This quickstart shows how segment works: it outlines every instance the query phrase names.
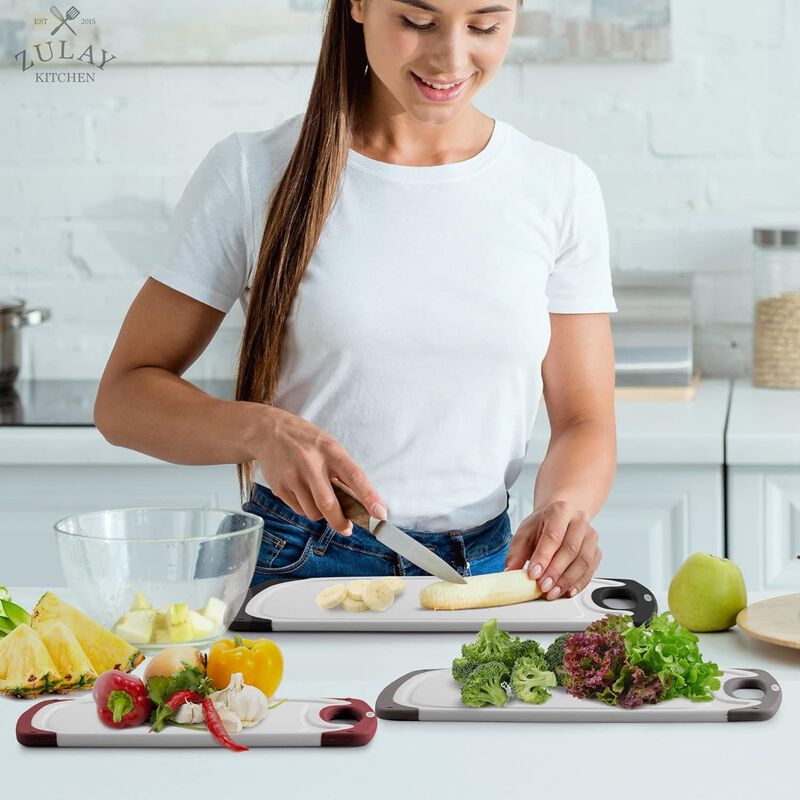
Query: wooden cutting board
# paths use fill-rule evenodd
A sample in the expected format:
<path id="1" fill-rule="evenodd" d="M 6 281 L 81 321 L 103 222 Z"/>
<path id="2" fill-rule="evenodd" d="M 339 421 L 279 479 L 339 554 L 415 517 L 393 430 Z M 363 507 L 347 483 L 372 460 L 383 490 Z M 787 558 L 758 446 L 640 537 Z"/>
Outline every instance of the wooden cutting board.
<path id="1" fill-rule="evenodd" d="M 751 605 L 739 612 L 735 623 L 746 633 L 756 638 L 781 646 L 800 649 L 800 594 L 792 594 L 762 601 Z"/>

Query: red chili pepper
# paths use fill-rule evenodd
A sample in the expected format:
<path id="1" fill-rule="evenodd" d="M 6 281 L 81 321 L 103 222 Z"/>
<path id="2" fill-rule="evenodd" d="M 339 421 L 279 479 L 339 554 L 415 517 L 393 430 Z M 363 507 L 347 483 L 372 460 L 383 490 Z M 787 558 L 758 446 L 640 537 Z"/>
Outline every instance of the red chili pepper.
<path id="1" fill-rule="evenodd" d="M 137 677 L 118 670 L 109 670 L 102 673 L 95 682 L 92 691 L 92 695 L 96 703 L 99 718 L 106 725 L 113 728 L 123 728 L 139 725 L 145 722 L 150 714 L 151 704 L 144 683 Z"/>
<path id="2" fill-rule="evenodd" d="M 173 712 L 174 712 L 182 705 L 186 703 L 202 703 L 204 696 L 198 693 L 188 690 L 184 690 L 175 693 L 163 704 Z"/>
<path id="3" fill-rule="evenodd" d="M 226 730 L 218 712 L 212 701 L 209 697 L 205 697 L 202 702 L 202 707 L 204 712 L 206 724 L 213 737 L 222 745 L 236 752 L 246 751 L 250 748 L 238 744 L 230 738 Z"/>

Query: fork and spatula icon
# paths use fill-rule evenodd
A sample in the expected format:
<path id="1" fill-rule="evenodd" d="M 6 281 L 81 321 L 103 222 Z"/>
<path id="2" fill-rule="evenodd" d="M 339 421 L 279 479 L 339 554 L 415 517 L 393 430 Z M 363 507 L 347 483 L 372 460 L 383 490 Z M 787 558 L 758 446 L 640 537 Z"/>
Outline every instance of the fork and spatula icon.
<path id="1" fill-rule="evenodd" d="M 50 7 L 50 11 L 60 22 L 58 26 L 51 32 L 51 36 L 55 35 L 60 30 L 62 26 L 66 25 L 73 34 L 77 35 L 74 29 L 69 25 L 69 21 L 73 20 L 78 16 L 80 12 L 75 6 L 71 6 L 68 10 L 65 17 L 62 13 L 55 5 Z"/>

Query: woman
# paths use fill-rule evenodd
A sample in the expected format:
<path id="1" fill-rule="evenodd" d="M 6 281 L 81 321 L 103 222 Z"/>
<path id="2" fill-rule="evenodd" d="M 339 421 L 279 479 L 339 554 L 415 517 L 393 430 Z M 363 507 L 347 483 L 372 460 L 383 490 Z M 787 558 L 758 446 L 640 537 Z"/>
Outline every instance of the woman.
<path id="1" fill-rule="evenodd" d="M 263 516 L 265 527 L 254 583 L 270 576 L 421 574 L 344 517 L 332 490 L 332 477 L 347 483 L 374 517 L 390 519 L 467 575 L 526 567 L 550 600 L 584 589 L 602 557 L 591 519 L 606 499 L 615 470 L 614 369 L 608 312 L 613 310 L 604 204 L 594 175 L 578 158 L 533 140 L 476 109 L 471 100 L 501 67 L 517 17 L 515 0 L 432 0 L 330 0 L 318 69 L 306 112 L 268 131 L 233 134 L 215 145 L 192 177 L 177 207 L 160 260 L 132 305 L 101 381 L 94 420 L 108 441 L 182 464 L 237 463 L 246 509 Z M 234 402 L 212 398 L 180 377 L 202 352 L 237 298 L 246 312 Z M 551 423 L 551 442 L 537 478 L 532 509 L 511 540 L 506 491 L 519 474 L 542 391 Z"/>

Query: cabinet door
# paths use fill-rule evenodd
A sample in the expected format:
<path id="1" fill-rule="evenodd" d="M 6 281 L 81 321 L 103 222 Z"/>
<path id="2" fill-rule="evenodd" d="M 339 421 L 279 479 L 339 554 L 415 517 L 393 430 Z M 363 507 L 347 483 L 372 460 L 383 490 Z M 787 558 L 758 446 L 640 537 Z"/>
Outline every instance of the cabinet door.
<path id="1" fill-rule="evenodd" d="M 624 465 L 619 467 L 609 498 L 592 523 L 599 535 L 603 558 L 596 572 L 597 577 L 634 579 L 656 592 L 666 592 L 672 576 L 688 555 L 699 550 L 724 555 L 722 468 L 713 466 L 656 466 Z M 526 515 L 531 514 L 536 465 L 526 465 L 511 491 L 510 514 L 514 531 Z"/>
<path id="2" fill-rule="evenodd" d="M 760 467 L 730 467 L 728 471 L 728 522 L 730 557 L 742 570 L 748 590 L 759 591 L 772 589 L 797 591 L 800 586 L 800 499 L 800 468 L 786 467 Z"/>
<path id="3" fill-rule="evenodd" d="M 154 506 L 184 506 L 213 507 L 241 510 L 235 466 L 181 466 L 166 464 L 162 465 L 64 466 L 17 466 L 0 468 L 0 582 L 8 585 L 56 587 L 66 585 L 59 559 L 54 523 L 64 517 L 83 512 L 115 508 Z"/>

